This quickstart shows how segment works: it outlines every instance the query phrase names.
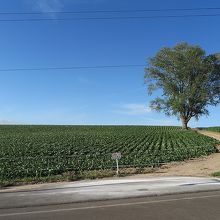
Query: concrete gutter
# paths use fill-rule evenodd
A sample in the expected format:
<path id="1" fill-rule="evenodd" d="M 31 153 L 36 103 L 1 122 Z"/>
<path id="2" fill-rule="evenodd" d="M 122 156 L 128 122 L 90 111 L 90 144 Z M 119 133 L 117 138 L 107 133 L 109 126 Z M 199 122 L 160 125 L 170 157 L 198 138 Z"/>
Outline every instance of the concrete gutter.
<path id="1" fill-rule="evenodd" d="M 0 191 L 0 209 L 28 207 L 61 204 L 106 200 L 115 199 L 131 198 L 153 196 L 158 196 L 175 194 L 196 192 L 213 191 L 220 190 L 220 179 L 215 178 L 185 177 L 136 177 L 130 178 L 118 178 L 102 180 L 82 181 L 67 183 L 60 183 L 36 185 L 22 187 L 15 187 L 3 190 Z"/>

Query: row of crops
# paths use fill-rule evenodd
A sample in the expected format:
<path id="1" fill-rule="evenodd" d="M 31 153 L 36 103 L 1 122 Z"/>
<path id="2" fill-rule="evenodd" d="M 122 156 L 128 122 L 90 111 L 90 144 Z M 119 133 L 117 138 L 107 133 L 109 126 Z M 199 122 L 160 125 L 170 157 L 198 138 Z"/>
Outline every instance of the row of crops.
<path id="1" fill-rule="evenodd" d="M 220 127 L 218 126 L 214 127 L 204 127 L 199 129 L 205 130 L 217 132 L 220 132 Z"/>
<path id="2" fill-rule="evenodd" d="M 209 154 L 215 151 L 215 146 L 217 142 L 213 139 L 199 134 L 193 131 L 183 131 L 180 127 L 164 126 L 69 126 L 10 126 L 2 125 L 0 128 L 0 180 L 9 180 L 61 174 L 68 171 L 78 171 L 102 169 L 112 168 L 115 164 L 111 159 L 112 152 L 122 152 L 122 158 L 119 164 L 126 167 L 132 166 L 143 167 L 156 165 L 172 161 L 178 161 Z"/>

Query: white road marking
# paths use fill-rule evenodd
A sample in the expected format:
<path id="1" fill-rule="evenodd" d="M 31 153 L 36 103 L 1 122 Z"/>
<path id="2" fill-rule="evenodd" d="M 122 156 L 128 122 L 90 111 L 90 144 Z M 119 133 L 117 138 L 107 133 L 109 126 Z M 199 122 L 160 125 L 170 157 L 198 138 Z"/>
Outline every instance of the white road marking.
<path id="1" fill-rule="evenodd" d="M 22 215 L 41 214 L 49 213 L 62 212 L 70 211 L 85 210 L 91 209 L 108 208 L 122 206 L 140 205 L 147 204 L 162 203 L 167 202 L 171 202 L 185 200 L 202 199 L 209 198 L 220 197 L 220 195 L 209 195 L 211 196 L 207 196 L 189 197 L 185 197 L 173 199 L 158 200 L 152 201 L 139 202 L 129 203 L 122 203 L 106 205 L 92 206 L 82 207 L 70 208 L 62 209 L 46 210 L 38 211 L 22 212 L 12 213 L 0 214 L 0 217 L 15 216 Z"/>

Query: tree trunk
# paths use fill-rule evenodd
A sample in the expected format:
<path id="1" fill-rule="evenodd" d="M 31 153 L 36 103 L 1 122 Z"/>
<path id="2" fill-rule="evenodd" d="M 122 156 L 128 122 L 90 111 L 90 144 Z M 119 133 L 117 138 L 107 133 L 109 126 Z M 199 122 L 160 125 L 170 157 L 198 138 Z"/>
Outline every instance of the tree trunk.
<path id="1" fill-rule="evenodd" d="M 188 129 L 188 120 L 186 118 L 182 117 L 181 116 L 182 125 L 182 129 Z"/>

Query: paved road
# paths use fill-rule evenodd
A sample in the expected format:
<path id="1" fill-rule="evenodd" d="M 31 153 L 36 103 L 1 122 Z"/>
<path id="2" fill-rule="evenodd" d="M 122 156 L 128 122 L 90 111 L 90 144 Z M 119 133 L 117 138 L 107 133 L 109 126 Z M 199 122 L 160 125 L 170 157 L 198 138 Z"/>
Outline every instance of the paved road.
<path id="1" fill-rule="evenodd" d="M 220 210 L 219 206 L 220 202 L 220 191 L 216 191 L 214 192 L 183 194 L 168 196 L 149 197 L 132 199 L 114 200 L 99 202 L 76 203 L 63 205 L 58 205 L 24 208 L 0 209 L 0 219 L 9 220 L 40 220 L 49 220 L 51 219 L 56 220 L 60 219 L 71 220 L 75 219 L 80 220 L 134 220 L 162 220 L 220 220 Z"/>
<path id="2" fill-rule="evenodd" d="M 220 180 L 213 178 L 179 177 L 163 177 L 151 178 L 123 178 L 102 180 L 84 181 L 69 183 L 46 184 L 46 185 L 29 186 L 22 188 L 14 188 L 0 191 L 0 211 L 4 208 L 17 208 L 39 206 L 47 205 L 64 204 L 77 202 L 96 201 L 114 199 L 121 199 L 135 197 L 140 197 L 181 193 L 186 193 L 210 190 L 220 190 Z"/>
<path id="3" fill-rule="evenodd" d="M 27 188 L 13 188 L 0 191 L 0 209 L 7 208 L 17 208 L 47 205 L 64 204 L 69 203 L 115 199 L 120 199 L 134 197 L 162 195 L 178 193 L 188 193 L 197 191 L 212 190 L 220 190 L 220 180 L 213 178 L 183 177 L 160 177 L 154 178 L 125 178 L 89 181 L 82 181 L 70 183 L 63 183 L 40 185 L 27 186 Z"/>

